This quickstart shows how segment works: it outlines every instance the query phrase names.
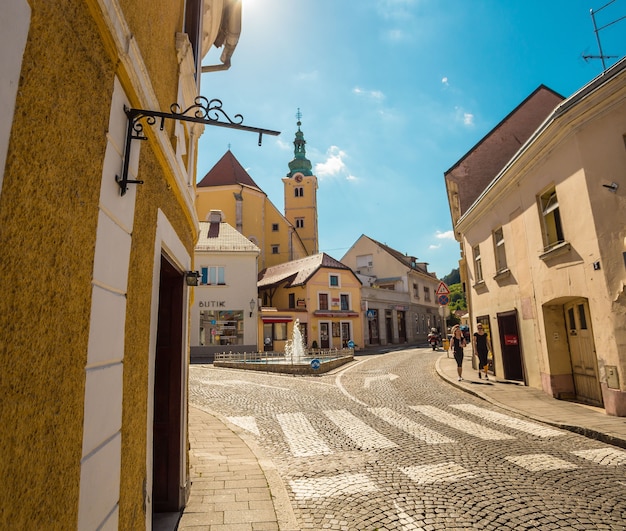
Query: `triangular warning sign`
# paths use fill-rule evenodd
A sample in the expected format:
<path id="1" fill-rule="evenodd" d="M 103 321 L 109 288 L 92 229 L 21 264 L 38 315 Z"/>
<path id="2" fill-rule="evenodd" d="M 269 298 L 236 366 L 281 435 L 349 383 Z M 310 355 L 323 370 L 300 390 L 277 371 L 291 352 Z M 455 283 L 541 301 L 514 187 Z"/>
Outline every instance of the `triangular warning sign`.
<path id="1" fill-rule="evenodd" d="M 450 292 L 447 286 L 444 282 L 440 282 L 440 283 L 436 291 L 436 295 L 449 295 Z"/>

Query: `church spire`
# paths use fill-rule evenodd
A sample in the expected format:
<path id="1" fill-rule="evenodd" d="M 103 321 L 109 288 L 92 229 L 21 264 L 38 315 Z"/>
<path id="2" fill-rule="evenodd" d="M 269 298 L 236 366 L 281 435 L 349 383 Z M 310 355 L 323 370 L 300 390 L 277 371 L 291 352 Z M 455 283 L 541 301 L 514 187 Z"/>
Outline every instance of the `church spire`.
<path id="1" fill-rule="evenodd" d="M 294 159 L 288 164 L 290 170 L 287 174 L 287 177 L 293 177 L 296 173 L 300 173 L 305 176 L 312 176 L 312 163 L 306 158 L 305 143 L 304 136 L 300 128 L 302 115 L 299 108 L 298 109 L 296 114 L 298 130 L 295 135 L 294 144 Z"/>

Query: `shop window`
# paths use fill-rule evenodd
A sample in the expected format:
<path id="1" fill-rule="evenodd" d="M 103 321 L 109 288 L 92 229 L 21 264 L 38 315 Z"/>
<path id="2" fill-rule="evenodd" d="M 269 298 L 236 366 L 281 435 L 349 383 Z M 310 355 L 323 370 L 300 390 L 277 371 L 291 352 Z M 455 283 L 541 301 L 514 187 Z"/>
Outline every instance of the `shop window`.
<path id="1" fill-rule="evenodd" d="M 279 341 L 283 341 L 287 340 L 287 323 L 274 323 L 274 339 Z"/>
<path id="2" fill-rule="evenodd" d="M 225 268 L 222 266 L 207 266 L 205 267 L 201 267 L 201 285 L 225 285 Z"/>
<path id="3" fill-rule="evenodd" d="M 200 313 L 200 345 L 204 346 L 233 345 L 242 345 L 244 340 L 243 333 L 243 328 L 244 322 L 243 315 L 244 311 L 228 311 L 202 310 Z"/>

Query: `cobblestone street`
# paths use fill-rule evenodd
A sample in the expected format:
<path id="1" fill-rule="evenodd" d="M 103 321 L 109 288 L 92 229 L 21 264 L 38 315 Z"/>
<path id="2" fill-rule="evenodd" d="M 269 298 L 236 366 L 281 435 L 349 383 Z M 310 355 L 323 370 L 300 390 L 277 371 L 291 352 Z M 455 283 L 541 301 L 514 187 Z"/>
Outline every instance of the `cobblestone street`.
<path id="1" fill-rule="evenodd" d="M 500 529 L 582 530 L 587 529 L 626 530 L 626 450 L 516 416 L 445 383 L 434 372 L 435 361 L 442 353 L 420 348 L 356 358 L 354 362 L 328 374 L 317 377 L 300 377 L 214 368 L 210 365 L 192 365 L 190 369 L 190 401 L 192 406 L 219 414 L 251 436 L 273 462 L 285 484 L 300 530 L 373 530 Z"/>

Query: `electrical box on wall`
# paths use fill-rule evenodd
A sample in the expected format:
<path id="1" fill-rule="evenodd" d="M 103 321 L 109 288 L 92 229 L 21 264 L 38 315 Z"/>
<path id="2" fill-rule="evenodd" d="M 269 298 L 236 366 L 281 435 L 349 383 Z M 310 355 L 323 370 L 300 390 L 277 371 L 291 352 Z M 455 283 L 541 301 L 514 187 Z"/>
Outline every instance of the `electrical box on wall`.
<path id="1" fill-rule="evenodd" d="M 609 366 L 605 366 L 606 379 L 608 388 L 613 389 L 619 389 L 619 377 L 617 369 L 617 366 Z"/>

